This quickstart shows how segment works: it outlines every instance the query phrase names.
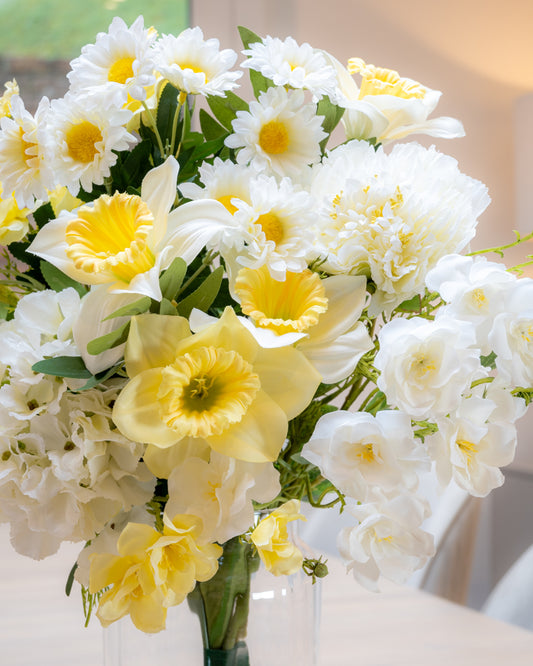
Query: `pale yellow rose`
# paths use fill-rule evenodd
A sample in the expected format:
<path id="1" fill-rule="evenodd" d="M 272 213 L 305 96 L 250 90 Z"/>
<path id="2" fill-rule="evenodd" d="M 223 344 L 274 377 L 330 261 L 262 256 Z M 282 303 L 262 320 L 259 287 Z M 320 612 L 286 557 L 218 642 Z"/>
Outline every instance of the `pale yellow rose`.
<path id="1" fill-rule="evenodd" d="M 29 224 L 27 217 L 30 211 L 26 208 L 20 209 L 17 204 L 13 196 L 0 199 L 0 245 L 9 245 L 10 243 L 22 240 L 28 232 Z M 2 194 L 2 188 L 0 184 L 0 194 Z"/>
<path id="2" fill-rule="evenodd" d="M 148 633 L 157 633 L 165 628 L 167 608 L 182 602 L 195 586 L 197 581 L 206 581 L 216 573 L 222 548 L 216 544 L 199 544 L 197 540 L 202 530 L 202 521 L 196 516 L 182 514 L 175 516 L 172 521 L 164 516 L 164 532 L 160 533 L 149 525 L 138 523 L 128 523 L 122 532 L 117 545 L 118 555 L 108 553 L 91 555 L 89 591 L 94 594 L 106 587 L 111 586 L 100 598 L 97 615 L 104 628 L 129 613 L 136 628 Z"/>
<path id="3" fill-rule="evenodd" d="M 299 513 L 301 501 L 293 499 L 285 503 L 265 518 L 261 520 L 251 534 L 250 539 L 257 549 L 259 555 L 266 568 L 276 576 L 293 574 L 301 568 L 303 560 L 303 556 L 300 550 L 289 540 L 287 524 L 297 519 L 306 520 L 304 516 Z"/>

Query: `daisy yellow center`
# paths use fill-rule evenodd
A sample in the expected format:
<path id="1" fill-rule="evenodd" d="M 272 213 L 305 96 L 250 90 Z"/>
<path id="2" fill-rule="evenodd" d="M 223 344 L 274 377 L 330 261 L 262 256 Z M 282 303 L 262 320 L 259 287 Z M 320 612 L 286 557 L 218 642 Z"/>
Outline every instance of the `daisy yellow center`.
<path id="1" fill-rule="evenodd" d="M 473 443 L 467 440 L 457 439 L 456 443 L 458 447 L 461 452 L 466 458 L 468 466 L 472 465 L 475 454 L 479 451 L 478 447 Z"/>
<path id="2" fill-rule="evenodd" d="M 227 210 L 232 214 L 233 214 L 238 210 L 236 206 L 234 206 L 231 202 L 232 199 L 235 198 L 233 195 L 224 195 L 220 197 L 217 200 L 224 205 Z"/>
<path id="3" fill-rule="evenodd" d="M 22 155 L 24 161 L 27 165 L 29 160 L 34 156 L 27 152 L 36 146 L 36 144 L 32 142 L 27 142 L 24 138 L 24 131 L 22 127 L 19 128 L 20 138 L 20 143 Z"/>
<path id="4" fill-rule="evenodd" d="M 115 61 L 109 69 L 108 74 L 108 81 L 123 84 L 130 78 L 134 77 L 133 67 L 134 57 L 122 57 Z"/>
<path id="5" fill-rule="evenodd" d="M 267 241 L 272 241 L 277 246 L 283 239 L 284 233 L 283 226 L 278 216 L 270 212 L 259 216 L 255 223 L 260 225 Z"/>
<path id="6" fill-rule="evenodd" d="M 177 62 L 176 64 L 183 70 L 187 69 L 192 71 L 193 73 L 198 74 L 203 73 L 207 83 L 208 79 L 207 75 L 205 72 L 202 67 L 199 66 L 193 63 L 187 62 Z"/>
<path id="7" fill-rule="evenodd" d="M 117 193 L 111 197 L 104 195 L 95 201 L 93 207 L 83 206 L 77 212 L 78 217 L 68 223 L 65 236 L 67 244 L 66 254 L 73 262 L 76 268 L 90 274 L 107 274 L 110 279 L 118 279 L 127 283 L 138 274 L 145 272 L 154 266 L 155 262 L 154 256 L 147 243 L 147 239 L 153 227 L 154 218 L 144 201 L 138 196 Z"/>
<path id="8" fill-rule="evenodd" d="M 73 160 L 84 163 L 91 163 L 98 151 L 96 144 L 102 141 L 103 137 L 99 127 L 88 121 L 84 121 L 70 126 L 66 133 L 65 139 L 68 149 L 68 154 Z"/>
<path id="9" fill-rule="evenodd" d="M 367 65 L 361 58 L 351 58 L 348 62 L 348 70 L 351 74 L 360 73 L 362 77 L 359 95 L 359 100 L 369 95 L 389 95 L 405 99 L 420 98 L 424 98 L 427 90 L 424 86 L 417 82 L 403 78 L 396 71 L 383 68 L 379 68 L 369 64 Z"/>
<path id="10" fill-rule="evenodd" d="M 260 380 L 250 364 L 235 351 L 210 346 L 197 348 L 177 358 L 174 363 L 164 368 L 158 394 L 158 399 L 161 416 L 165 424 L 183 436 L 204 438 L 224 433 L 232 424 L 240 422 L 260 389 Z"/>
<path id="11" fill-rule="evenodd" d="M 279 334 L 290 332 L 304 332 L 318 323 L 320 315 L 327 310 L 328 302 L 323 285 L 318 275 L 309 270 L 298 273 L 287 272 L 285 282 L 273 280 L 267 268 L 264 266 L 257 270 L 245 268 L 240 270 L 235 283 L 235 290 L 241 302 L 242 311 L 252 319 L 257 326 L 270 329 Z"/>
<path id="12" fill-rule="evenodd" d="M 259 144 L 262 150 L 269 154 L 280 154 L 286 152 L 289 146 L 289 134 L 287 128 L 283 123 L 277 120 L 273 120 L 262 126 L 259 135 Z"/>

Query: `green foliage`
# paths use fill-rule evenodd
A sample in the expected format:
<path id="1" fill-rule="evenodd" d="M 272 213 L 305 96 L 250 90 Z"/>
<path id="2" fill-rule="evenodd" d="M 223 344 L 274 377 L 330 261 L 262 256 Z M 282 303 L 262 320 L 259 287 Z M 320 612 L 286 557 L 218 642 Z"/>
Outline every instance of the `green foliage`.
<path id="1" fill-rule="evenodd" d="M 221 267 L 218 268 L 211 272 L 198 288 L 186 297 L 178 302 L 178 311 L 181 316 L 188 318 L 191 312 L 194 308 L 207 312 L 210 307 L 215 300 L 220 288 L 225 270 Z"/>
<path id="2" fill-rule="evenodd" d="M 232 131 L 232 122 L 236 117 L 238 111 L 248 111 L 249 107 L 248 103 L 230 91 L 226 91 L 226 97 L 212 96 L 207 97 L 208 104 L 213 114 L 220 124 L 230 132 Z"/>
<path id="3" fill-rule="evenodd" d="M 322 126 L 324 130 L 328 135 L 321 143 L 320 146 L 323 153 L 329 137 L 342 118 L 344 111 L 344 109 L 332 103 L 328 96 L 323 96 L 317 105 L 317 116 L 323 116 Z"/>
<path id="4" fill-rule="evenodd" d="M 272 81 L 256 70 L 250 69 L 249 71 L 249 75 L 255 97 L 258 98 L 261 93 L 274 85 Z M 251 44 L 262 41 L 261 37 L 245 27 L 239 26 L 238 28 L 244 48 L 248 49 Z"/>
<path id="5" fill-rule="evenodd" d="M 187 265 L 185 261 L 177 256 L 163 273 L 160 278 L 159 282 L 162 294 L 163 297 L 171 301 L 175 298 L 184 280 L 187 270 Z"/>
<path id="6" fill-rule="evenodd" d="M 128 336 L 130 325 L 130 321 L 127 321 L 122 325 L 111 331 L 90 341 L 87 345 L 87 352 L 92 355 L 97 355 L 103 352 L 120 345 L 126 342 Z"/>
<path id="7" fill-rule="evenodd" d="M 90 372 L 86 367 L 81 357 L 69 356 L 59 356 L 38 361 L 31 367 L 34 372 L 69 378 L 88 379 L 94 375 Z"/>
<path id="8" fill-rule="evenodd" d="M 56 267 L 46 261 L 41 260 L 39 265 L 43 278 L 51 289 L 57 292 L 60 292 L 67 288 L 74 288 L 80 296 L 82 296 L 87 293 L 87 290 L 83 285 L 66 275 Z"/>

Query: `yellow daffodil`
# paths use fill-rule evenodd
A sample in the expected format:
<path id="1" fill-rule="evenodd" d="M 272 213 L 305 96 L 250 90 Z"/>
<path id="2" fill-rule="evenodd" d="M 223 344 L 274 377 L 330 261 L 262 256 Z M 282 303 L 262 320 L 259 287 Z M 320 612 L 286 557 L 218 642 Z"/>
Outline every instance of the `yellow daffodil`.
<path id="1" fill-rule="evenodd" d="M 192 438 L 202 448 L 206 443 L 219 453 L 249 462 L 275 462 L 285 440 L 289 420 L 301 412 L 311 400 L 321 378 L 302 354 L 291 347 L 263 349 L 241 323 L 232 309 L 228 306 L 219 320 L 195 334 L 190 333 L 187 320 L 180 317 L 145 314 L 133 318 L 125 353 L 126 367 L 131 380 L 124 388 L 115 404 L 113 418 L 121 432 L 135 440 L 149 443 L 146 460 L 150 466 L 153 462 L 161 472 L 161 455 L 172 457 L 172 452 L 158 451 L 175 446 L 189 446 Z"/>
<path id="2" fill-rule="evenodd" d="M 222 548 L 216 544 L 199 544 L 198 539 L 201 533 L 202 521 L 194 515 L 176 515 L 171 522 L 165 514 L 163 534 L 148 525 L 139 523 L 128 523 L 120 535 L 117 546 L 119 555 L 97 553 L 91 556 L 89 591 L 94 594 L 106 587 L 111 586 L 100 598 L 97 614 L 104 628 L 129 613 L 136 628 L 148 633 L 154 633 L 165 629 L 167 608 L 182 602 L 198 581 L 208 581 L 218 570 L 218 559 L 222 553 Z"/>
<path id="3" fill-rule="evenodd" d="M 300 501 L 294 499 L 287 502 L 261 520 L 250 535 L 250 539 L 257 549 L 259 555 L 266 568 L 275 575 L 289 575 L 294 573 L 302 566 L 303 556 L 301 552 L 289 539 L 287 524 L 298 519 L 305 520 L 304 516 L 299 513 L 300 507 Z"/>

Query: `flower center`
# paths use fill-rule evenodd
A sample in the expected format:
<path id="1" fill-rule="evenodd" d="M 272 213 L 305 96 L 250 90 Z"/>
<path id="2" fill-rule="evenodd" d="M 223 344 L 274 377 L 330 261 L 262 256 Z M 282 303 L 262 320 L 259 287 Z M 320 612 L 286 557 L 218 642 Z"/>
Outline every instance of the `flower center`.
<path id="1" fill-rule="evenodd" d="M 204 438 L 222 433 L 231 425 L 240 421 L 248 409 L 260 387 L 259 377 L 253 371 L 252 366 L 236 352 L 210 346 L 196 349 L 177 358 L 174 363 L 163 368 L 158 397 L 162 419 L 168 427 L 185 436 Z"/>
<path id="2" fill-rule="evenodd" d="M 77 212 L 78 217 L 68 223 L 65 236 L 67 244 L 66 254 L 73 262 L 77 269 L 90 273 L 107 273 L 111 279 L 115 278 L 128 283 L 138 274 L 145 272 L 154 266 L 155 259 L 147 243 L 147 238 L 153 227 L 154 218 L 144 201 L 138 196 L 117 193 L 111 197 L 105 194 L 95 201 L 93 207 L 83 206 Z"/>
<path id="3" fill-rule="evenodd" d="M 386 94 L 405 99 L 420 98 L 424 98 L 427 90 L 424 86 L 415 81 L 401 77 L 396 71 L 383 68 L 379 68 L 369 64 L 367 65 L 361 58 L 351 58 L 348 62 L 348 70 L 351 74 L 360 73 L 362 77 L 359 95 L 359 100 L 368 95 L 382 95 Z"/>
<path id="4" fill-rule="evenodd" d="M 374 452 L 374 446 L 371 442 L 366 444 L 360 444 L 357 449 L 356 456 L 357 459 L 364 463 L 373 463 L 376 459 Z"/>
<path id="5" fill-rule="evenodd" d="M 236 206 L 231 203 L 231 200 L 236 197 L 233 196 L 235 195 L 224 195 L 220 197 L 217 200 L 224 205 L 227 210 L 232 214 L 234 214 L 238 209 Z"/>
<path id="6" fill-rule="evenodd" d="M 479 450 L 477 446 L 473 443 L 467 440 L 457 439 L 456 443 L 459 449 L 466 459 L 467 464 L 469 467 L 473 464 L 474 456 Z"/>
<path id="7" fill-rule="evenodd" d="M 28 152 L 28 150 L 32 150 L 36 145 L 34 142 L 28 142 L 23 138 L 24 132 L 23 128 L 19 127 L 20 140 L 20 144 L 22 153 L 22 158 L 28 167 L 28 162 L 35 156 Z"/>
<path id="8" fill-rule="evenodd" d="M 270 154 L 280 154 L 285 152 L 289 146 L 289 135 L 286 126 L 280 121 L 275 120 L 269 122 L 262 126 L 259 135 L 259 144 L 263 151 Z"/>
<path id="9" fill-rule="evenodd" d="M 98 151 L 96 144 L 103 139 L 100 129 L 95 125 L 88 121 L 83 121 L 70 127 L 66 133 L 65 139 L 67 144 L 69 156 L 74 160 L 84 163 L 91 163 Z"/>
<path id="10" fill-rule="evenodd" d="M 284 232 L 283 227 L 278 217 L 274 214 L 269 212 L 259 216 L 255 223 L 260 225 L 267 241 L 273 241 L 276 246 L 283 240 Z"/>
<path id="11" fill-rule="evenodd" d="M 134 77 L 133 67 L 134 57 L 122 57 L 113 63 L 108 72 L 108 81 L 123 84 L 130 78 Z"/>
<path id="12" fill-rule="evenodd" d="M 472 292 L 472 299 L 473 303 L 476 307 L 480 309 L 484 307 L 487 303 L 487 299 L 484 292 L 482 288 L 475 288 Z"/>
<path id="13" fill-rule="evenodd" d="M 327 310 L 328 302 L 323 285 L 318 275 L 307 269 L 300 273 L 287 272 L 284 282 L 275 280 L 271 277 L 267 267 L 263 266 L 256 270 L 244 268 L 239 271 L 235 285 L 235 290 L 241 301 L 242 311 L 252 319 L 257 326 L 270 329 L 279 334 L 290 332 L 303 332 L 319 322 L 319 316 Z"/>
<path id="14" fill-rule="evenodd" d="M 435 363 L 433 359 L 422 352 L 416 354 L 414 358 L 412 363 L 412 367 L 415 377 L 419 379 L 422 379 L 429 375 L 432 375 L 436 369 Z"/>

